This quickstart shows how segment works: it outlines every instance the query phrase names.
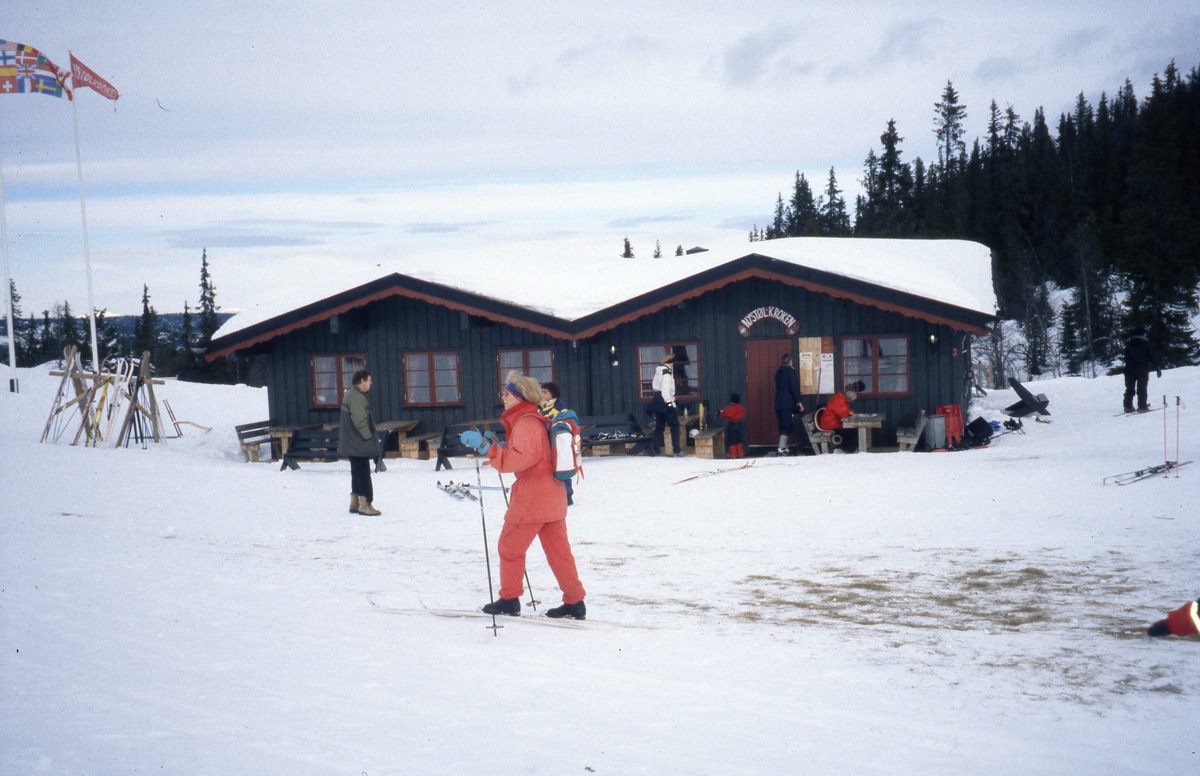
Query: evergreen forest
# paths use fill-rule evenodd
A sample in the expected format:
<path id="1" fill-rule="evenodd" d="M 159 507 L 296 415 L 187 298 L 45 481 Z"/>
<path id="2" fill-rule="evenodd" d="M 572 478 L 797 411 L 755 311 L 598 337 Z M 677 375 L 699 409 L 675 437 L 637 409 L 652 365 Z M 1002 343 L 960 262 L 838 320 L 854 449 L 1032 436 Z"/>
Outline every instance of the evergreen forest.
<path id="1" fill-rule="evenodd" d="M 815 195 L 804 175 L 797 173 L 791 196 L 778 195 L 773 221 L 764 229 L 751 230 L 751 241 L 794 236 L 953 238 L 980 241 L 993 251 L 995 285 L 1001 321 L 984 347 L 996 385 L 1002 385 L 1005 371 L 1029 374 L 1095 374 L 1101 367 L 1121 366 L 1123 346 L 1132 328 L 1145 326 L 1163 367 L 1197 364 L 1200 353 L 1194 330 L 1200 275 L 1200 70 L 1182 76 L 1173 62 L 1153 79 L 1148 96 L 1139 100 L 1128 80 L 1109 96 L 1106 91 L 1093 106 L 1083 94 L 1055 122 L 1040 108 L 1026 121 L 1009 105 L 1002 109 L 993 99 L 988 108 L 987 135 L 968 144 L 963 127 L 968 111 L 950 81 L 933 107 L 938 159 L 905 161 L 899 127 L 891 120 L 863 163 L 862 193 L 853 205 L 853 222 L 832 168 L 822 193 Z M 1019 331 L 1012 338 L 1003 330 L 1011 321 Z"/>
<path id="2" fill-rule="evenodd" d="M 149 352 L 155 375 L 176 377 L 194 382 L 231 383 L 244 381 L 246 369 L 242 359 L 224 357 L 208 362 L 204 356 L 212 337 L 229 315 L 220 313 L 205 249 L 201 256 L 199 304 L 194 309 L 185 301 L 182 314 L 161 315 L 152 303 L 149 288 L 144 285 L 141 301 L 142 313 L 133 320 L 132 326 L 122 326 L 103 310 L 96 310 L 96 338 L 103 364 L 111 371 L 115 359 L 137 359 Z M 77 348 L 85 368 L 94 368 L 90 323 L 86 313 L 76 316 L 67 300 L 56 304 L 53 310 L 43 310 L 40 316 L 23 317 L 21 299 L 15 281 L 9 279 L 15 330 L 15 346 L 17 366 L 28 367 L 52 361 L 62 362 L 65 349 L 72 345 Z M 8 364 L 8 351 L 5 346 L 0 353 L 0 363 Z"/>

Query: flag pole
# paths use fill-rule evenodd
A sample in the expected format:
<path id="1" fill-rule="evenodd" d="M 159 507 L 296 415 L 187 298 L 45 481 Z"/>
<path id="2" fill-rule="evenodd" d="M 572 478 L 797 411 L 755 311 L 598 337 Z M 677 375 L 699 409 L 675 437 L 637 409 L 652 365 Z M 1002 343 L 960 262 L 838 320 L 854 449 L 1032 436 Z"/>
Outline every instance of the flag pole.
<path id="1" fill-rule="evenodd" d="M 80 197 L 82 226 L 83 232 L 88 299 L 88 307 L 94 372 L 98 375 L 101 371 L 101 363 L 97 340 L 97 330 L 95 316 L 95 307 L 93 299 L 93 285 L 90 258 L 90 251 L 86 215 L 79 135 L 77 108 L 77 104 L 72 95 L 71 99 L 73 110 L 74 134 Z"/>
<path id="2" fill-rule="evenodd" d="M 8 348 L 10 371 L 9 390 L 13 393 L 19 393 L 15 352 L 16 328 L 12 304 L 11 281 L 9 267 L 7 230 L 5 208 L 2 163 L 2 155 L 0 155 L 0 241 L 3 245 L 4 287 L 5 309 L 7 317 L 8 335 Z"/>

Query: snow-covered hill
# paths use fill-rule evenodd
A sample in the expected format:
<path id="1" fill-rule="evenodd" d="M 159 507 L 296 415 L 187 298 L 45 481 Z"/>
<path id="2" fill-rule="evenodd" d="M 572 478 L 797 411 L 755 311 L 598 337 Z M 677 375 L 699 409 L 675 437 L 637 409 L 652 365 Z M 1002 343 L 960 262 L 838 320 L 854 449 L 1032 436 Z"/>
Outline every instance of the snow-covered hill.
<path id="1" fill-rule="evenodd" d="M 307 464 L 300 472 L 241 461 L 232 425 L 267 416 L 264 390 L 166 383 L 158 392 L 179 418 L 215 428 L 141 449 L 106 450 L 38 443 L 58 380 L 42 370 L 20 370 L 21 394 L 0 394 L 0 697 L 0 773 L 337 774 L 828 774 L 1179 774 L 1197 769 L 1200 639 L 1146 639 L 1144 627 L 1200 593 L 1199 465 L 1125 487 L 1101 484 L 1104 477 L 1158 462 L 1175 457 L 1176 427 L 1183 460 L 1200 458 L 1200 367 L 1152 378 L 1151 397 L 1168 411 L 1121 418 L 1119 379 L 1058 379 L 1031 386 L 1050 398 L 1051 424 L 1034 423 L 975 452 L 760 459 L 749 469 L 680 482 L 693 474 L 735 467 L 725 460 L 589 458 L 568 520 L 591 617 L 577 629 L 509 618 L 493 633 L 488 619 L 437 617 L 423 608 L 476 609 L 489 598 L 480 505 L 441 493 L 437 480 L 476 481 L 467 461 L 438 474 L 430 461 L 395 460 L 375 478 L 377 519 L 346 514 L 350 470 L 346 464 Z M 542 610 L 559 599 L 539 547 L 533 547 L 528 570 Z M 504 503 L 489 493 L 483 504 L 493 568 Z M 1015 395 L 999 391 L 979 401 L 970 411 L 997 420 Z"/>

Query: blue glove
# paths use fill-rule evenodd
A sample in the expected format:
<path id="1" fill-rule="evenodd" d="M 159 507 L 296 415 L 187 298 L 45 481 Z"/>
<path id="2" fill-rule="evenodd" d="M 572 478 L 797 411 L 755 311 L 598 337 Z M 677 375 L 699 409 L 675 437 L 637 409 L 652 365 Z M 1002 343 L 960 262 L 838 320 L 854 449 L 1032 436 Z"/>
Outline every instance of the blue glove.
<path id="1" fill-rule="evenodd" d="M 486 453 L 490 446 L 490 442 L 485 442 L 481 433 L 473 430 L 463 431 L 460 436 L 460 440 L 463 445 L 473 448 L 481 455 Z"/>
<path id="2" fill-rule="evenodd" d="M 490 430 L 486 430 L 483 435 L 487 441 L 500 447 L 504 447 L 504 443 L 500 441 L 498 435 L 494 432 Z"/>

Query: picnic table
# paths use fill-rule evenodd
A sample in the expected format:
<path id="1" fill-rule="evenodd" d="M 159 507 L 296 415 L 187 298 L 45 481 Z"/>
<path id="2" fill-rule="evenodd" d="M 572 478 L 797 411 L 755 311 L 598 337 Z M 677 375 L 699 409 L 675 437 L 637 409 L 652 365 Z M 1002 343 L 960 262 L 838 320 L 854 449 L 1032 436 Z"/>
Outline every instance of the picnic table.
<path id="1" fill-rule="evenodd" d="M 886 413 L 858 413 L 842 419 L 843 428 L 858 430 L 858 452 L 868 452 L 870 447 L 871 430 L 881 428 L 886 419 Z"/>

